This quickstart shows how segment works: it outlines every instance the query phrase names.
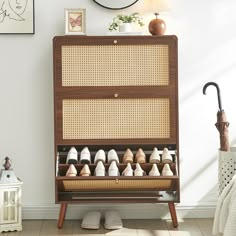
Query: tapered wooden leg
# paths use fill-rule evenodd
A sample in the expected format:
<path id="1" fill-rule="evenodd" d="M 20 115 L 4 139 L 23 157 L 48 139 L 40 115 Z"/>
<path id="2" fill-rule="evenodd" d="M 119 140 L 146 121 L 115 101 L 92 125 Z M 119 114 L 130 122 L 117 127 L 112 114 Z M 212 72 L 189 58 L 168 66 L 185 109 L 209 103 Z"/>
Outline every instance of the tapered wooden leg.
<path id="1" fill-rule="evenodd" d="M 66 212 L 67 208 L 67 203 L 62 203 L 60 207 L 60 210 L 58 222 L 58 228 L 62 228 L 62 226 L 64 222 Z"/>
<path id="2" fill-rule="evenodd" d="M 176 212 L 175 206 L 174 202 L 170 202 L 168 203 L 169 207 L 169 209 L 171 216 L 173 225 L 176 229 L 178 226 L 178 222 Z"/>

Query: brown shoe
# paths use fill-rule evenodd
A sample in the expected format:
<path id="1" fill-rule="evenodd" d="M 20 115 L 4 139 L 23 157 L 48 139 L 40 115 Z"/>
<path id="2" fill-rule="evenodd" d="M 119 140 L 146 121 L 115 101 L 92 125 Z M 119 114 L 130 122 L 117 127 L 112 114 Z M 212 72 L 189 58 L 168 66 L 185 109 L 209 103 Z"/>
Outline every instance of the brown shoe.
<path id="1" fill-rule="evenodd" d="M 91 174 L 88 164 L 85 164 L 81 170 L 79 175 L 82 176 L 90 176 Z"/>
<path id="2" fill-rule="evenodd" d="M 146 156 L 142 149 L 140 148 L 139 148 L 135 156 L 135 162 L 138 163 L 146 163 Z"/>
<path id="3" fill-rule="evenodd" d="M 123 163 L 127 164 L 128 163 L 133 163 L 133 160 L 134 156 L 132 152 L 129 148 L 127 148 L 124 154 L 123 159 Z"/>

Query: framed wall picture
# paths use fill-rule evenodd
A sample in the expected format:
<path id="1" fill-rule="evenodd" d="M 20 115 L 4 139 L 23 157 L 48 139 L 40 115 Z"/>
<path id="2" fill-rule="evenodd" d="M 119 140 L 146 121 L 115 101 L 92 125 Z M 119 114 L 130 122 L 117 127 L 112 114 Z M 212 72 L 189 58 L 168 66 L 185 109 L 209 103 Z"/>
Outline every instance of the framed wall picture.
<path id="1" fill-rule="evenodd" d="M 35 32 L 34 15 L 34 0 L 0 0 L 0 34 L 34 34 Z"/>
<path id="2" fill-rule="evenodd" d="M 65 34 L 68 35 L 75 35 L 86 34 L 86 10 L 84 9 L 65 9 Z"/>

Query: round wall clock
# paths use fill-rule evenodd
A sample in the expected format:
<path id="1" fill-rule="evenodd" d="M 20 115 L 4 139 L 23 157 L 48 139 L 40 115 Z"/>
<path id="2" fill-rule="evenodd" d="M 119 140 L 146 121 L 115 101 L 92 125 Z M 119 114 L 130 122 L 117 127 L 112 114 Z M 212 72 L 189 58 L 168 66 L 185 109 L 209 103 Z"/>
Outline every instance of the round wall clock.
<path id="1" fill-rule="evenodd" d="M 131 6 L 137 2 L 139 1 L 137 0 L 93 0 L 94 2 L 103 7 L 108 9 L 117 10 L 127 8 Z"/>

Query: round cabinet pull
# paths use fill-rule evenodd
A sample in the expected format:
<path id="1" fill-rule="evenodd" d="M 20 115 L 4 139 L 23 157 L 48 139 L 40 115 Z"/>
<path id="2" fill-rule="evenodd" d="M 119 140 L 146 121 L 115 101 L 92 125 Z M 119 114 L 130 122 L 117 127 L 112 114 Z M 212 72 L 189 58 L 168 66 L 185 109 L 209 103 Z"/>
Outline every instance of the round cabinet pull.
<path id="1" fill-rule="evenodd" d="M 115 99 L 116 98 L 119 96 L 116 92 L 114 95 Z"/>
<path id="2" fill-rule="evenodd" d="M 116 40 L 114 40 L 113 43 L 116 44 L 119 42 Z"/>

